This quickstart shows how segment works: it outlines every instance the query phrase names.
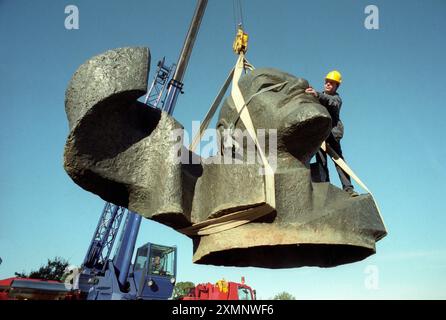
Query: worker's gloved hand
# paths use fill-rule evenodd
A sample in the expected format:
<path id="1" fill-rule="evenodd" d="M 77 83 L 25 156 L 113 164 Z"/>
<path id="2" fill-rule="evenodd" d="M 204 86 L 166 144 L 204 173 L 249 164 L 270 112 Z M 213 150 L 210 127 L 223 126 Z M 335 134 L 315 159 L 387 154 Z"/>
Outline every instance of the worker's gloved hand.
<path id="1" fill-rule="evenodd" d="M 316 98 L 318 95 L 318 94 L 316 90 L 313 89 L 315 88 L 309 87 L 306 89 L 305 88 L 305 93 L 308 93 L 314 95 Z"/>

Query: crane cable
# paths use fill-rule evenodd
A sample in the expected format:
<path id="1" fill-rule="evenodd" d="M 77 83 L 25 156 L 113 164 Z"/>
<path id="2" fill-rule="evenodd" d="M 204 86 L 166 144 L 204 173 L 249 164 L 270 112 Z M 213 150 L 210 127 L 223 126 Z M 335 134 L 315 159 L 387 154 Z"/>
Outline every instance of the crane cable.
<path id="1" fill-rule="evenodd" d="M 236 33 L 238 29 L 241 25 L 242 27 L 244 26 L 243 11 L 241 3 L 241 0 L 233 0 L 233 15 L 235 27 L 235 31 Z"/>

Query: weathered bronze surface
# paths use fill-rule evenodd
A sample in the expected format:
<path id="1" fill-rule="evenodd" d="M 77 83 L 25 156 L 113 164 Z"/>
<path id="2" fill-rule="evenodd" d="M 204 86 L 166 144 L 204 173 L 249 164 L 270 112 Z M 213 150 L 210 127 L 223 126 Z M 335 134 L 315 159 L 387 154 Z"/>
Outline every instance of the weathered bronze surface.
<path id="1" fill-rule="evenodd" d="M 177 230 L 207 219 L 224 215 L 241 209 L 257 206 L 265 202 L 264 177 L 259 174 L 260 163 L 226 164 L 202 161 L 183 146 L 182 153 L 198 160 L 196 164 L 178 162 L 178 140 L 172 138 L 172 133 L 183 128 L 172 116 L 137 101 L 146 91 L 150 56 L 148 48 L 123 48 L 112 50 L 92 58 L 79 68 L 68 85 L 65 104 L 70 131 L 65 148 L 64 168 L 75 183 L 105 200 L 128 208 L 148 218 L 170 226 Z M 370 194 L 352 198 L 344 191 L 328 183 L 312 182 L 309 161 L 330 132 L 331 120 L 327 110 L 312 96 L 303 92 L 308 86 L 308 81 L 274 69 L 257 69 L 241 78 L 239 85 L 246 100 L 261 89 L 276 83 L 286 82 L 283 86 L 256 96 L 250 100 L 247 107 L 256 129 L 266 129 L 267 141 L 269 129 L 277 129 L 277 156 L 275 182 L 276 209 L 274 213 L 242 226 L 205 236 L 193 236 L 195 263 L 232 266 L 253 266 L 273 268 L 308 266 L 328 267 L 361 260 L 375 252 L 375 243 L 387 233 Z M 245 129 L 229 96 L 222 107 L 216 127 L 223 136 L 226 128 Z M 271 156 L 267 142 L 265 152 Z"/>

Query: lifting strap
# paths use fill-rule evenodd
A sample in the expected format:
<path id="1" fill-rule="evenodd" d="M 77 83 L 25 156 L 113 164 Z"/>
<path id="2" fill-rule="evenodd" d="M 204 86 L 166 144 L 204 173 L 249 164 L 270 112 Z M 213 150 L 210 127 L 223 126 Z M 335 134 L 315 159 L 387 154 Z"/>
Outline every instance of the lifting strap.
<path id="1" fill-rule="evenodd" d="M 353 178 L 361 187 L 369 193 L 371 193 L 369 189 L 366 186 L 356 175 L 351 169 L 339 155 L 333 150 L 329 144 L 324 141 L 321 146 L 321 148 L 324 152 L 329 154 L 334 163 L 335 163 L 340 167 L 341 167 L 343 171 Z"/>
<path id="2" fill-rule="evenodd" d="M 288 83 L 288 81 L 286 81 L 273 85 L 267 87 L 262 89 L 256 93 L 255 93 L 249 97 L 249 98 L 246 102 L 238 112 L 235 118 L 231 123 L 230 126 L 234 127 L 236 123 L 240 118 L 241 114 L 245 107 L 249 104 L 252 99 L 258 95 L 259 95 L 268 91 L 273 91 L 276 89 L 282 88 L 282 87 Z"/>
<path id="3" fill-rule="evenodd" d="M 190 144 L 189 149 L 192 152 L 194 152 L 196 147 L 201 140 L 202 136 L 204 132 L 208 126 L 223 98 L 230 84 L 234 74 L 235 66 L 230 72 L 225 82 L 221 88 L 217 96 L 208 111 L 203 121 L 200 126 L 199 131 L 195 136 Z"/>
<path id="4" fill-rule="evenodd" d="M 245 108 L 246 104 L 244 98 L 238 85 L 238 82 L 244 69 L 244 55 L 242 52 L 239 56 L 235 69 L 232 89 L 231 91 L 231 95 L 237 110 L 243 123 L 251 138 L 254 141 L 263 164 L 265 181 L 265 191 L 266 203 L 270 205 L 273 208 L 275 208 L 274 173 L 274 171 L 271 167 L 268 161 L 264 152 L 259 143 L 251 117 L 247 108 Z"/>
<path id="5" fill-rule="evenodd" d="M 240 78 L 247 64 L 252 68 L 252 65 L 248 64 L 245 59 L 243 53 L 241 53 L 234 68 L 229 75 L 216 98 L 211 106 L 199 131 L 192 141 L 190 150 L 193 151 L 200 140 L 206 128 L 219 105 L 229 84 L 229 80 L 232 75 L 232 84 L 231 95 L 239 115 L 252 140 L 254 141 L 263 164 L 264 171 L 265 203 L 247 209 L 241 210 L 216 218 L 206 220 L 195 224 L 189 227 L 177 231 L 190 236 L 197 235 L 208 235 L 237 227 L 257 219 L 275 210 L 274 170 L 271 167 L 262 148 L 259 143 L 248 109 L 244 107 L 248 104 L 245 101 L 238 84 Z M 264 89 L 263 92 L 274 89 L 283 84 L 277 84 Z M 254 95 L 248 99 L 249 103 Z"/>
<path id="6" fill-rule="evenodd" d="M 379 207 L 372 193 L 367 187 L 353 171 L 347 164 L 333 149 L 329 144 L 324 141 L 321 146 L 320 148 L 325 152 L 329 154 L 334 163 L 338 165 L 342 170 L 350 176 L 365 190 L 369 193 L 372 198 L 374 202 L 382 222 L 385 228 L 385 224 Z"/>

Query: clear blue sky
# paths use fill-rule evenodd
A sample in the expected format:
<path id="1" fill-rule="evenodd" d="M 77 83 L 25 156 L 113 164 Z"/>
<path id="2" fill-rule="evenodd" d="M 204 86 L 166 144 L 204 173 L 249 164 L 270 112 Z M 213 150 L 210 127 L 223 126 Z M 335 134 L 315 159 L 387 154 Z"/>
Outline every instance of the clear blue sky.
<path id="1" fill-rule="evenodd" d="M 413 1 L 373 1 L 351 0 L 329 1 L 290 1 L 244 0 L 243 5 L 245 27 L 250 36 L 248 59 L 257 67 L 274 67 L 305 78 L 320 90 L 323 78 L 330 69 L 339 69 L 345 78 L 340 91 L 344 101 L 341 117 L 346 127 L 343 149 L 348 162 L 373 192 L 380 205 L 389 235 L 377 244 L 377 253 L 363 261 L 330 269 L 306 268 L 275 270 L 256 268 L 233 268 L 197 265 L 192 264 L 192 245 L 189 239 L 166 227 L 147 220 L 143 221 L 137 246 L 147 242 L 176 245 L 179 249 L 178 281 L 214 282 L 221 278 L 238 281 L 243 275 L 261 298 L 269 298 L 282 291 L 290 292 L 298 299 L 446 299 L 446 189 L 443 181 L 446 177 L 445 124 L 446 112 L 444 101 L 446 43 L 443 39 L 446 28 L 446 2 L 442 0 Z M 0 257 L 4 260 L 0 267 L 0 279 L 12 276 L 15 271 L 30 271 L 45 263 L 47 258 L 62 256 L 74 264 L 81 264 L 104 203 L 99 197 L 85 191 L 72 182 L 63 169 L 63 149 L 69 130 L 64 108 L 64 94 L 68 81 L 77 68 L 88 59 L 109 49 L 126 46 L 147 46 L 151 48 L 153 72 L 158 60 L 164 56 L 171 62 L 176 62 L 195 6 L 195 0 L 69 1 L 56 0 L 48 1 L 0 0 Z M 185 79 L 185 94 L 180 96 L 174 116 L 188 129 L 192 121 L 202 119 L 236 58 L 231 49 L 234 32 L 233 0 L 210 0 Z M 79 8 L 80 30 L 66 30 L 64 8 L 73 3 Z M 379 7 L 379 30 L 366 30 L 364 9 L 370 3 Z M 379 270 L 379 288 L 372 290 L 365 286 L 369 265 Z M 338 178 L 332 169 L 332 181 L 339 186 Z"/>

